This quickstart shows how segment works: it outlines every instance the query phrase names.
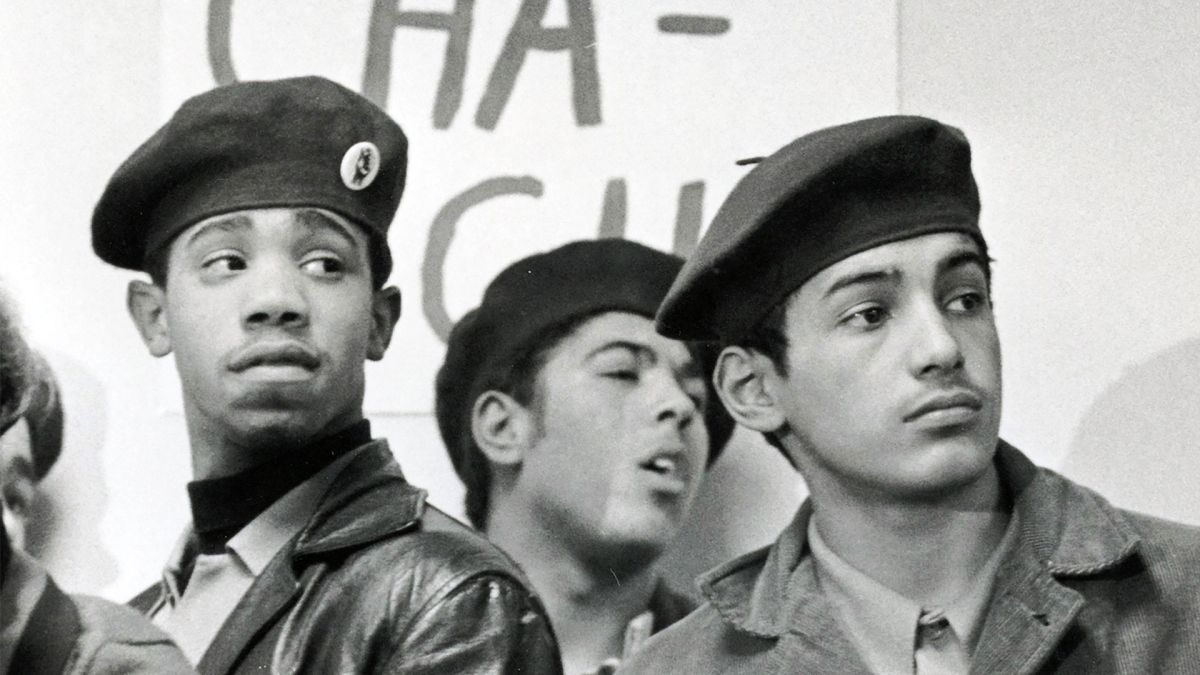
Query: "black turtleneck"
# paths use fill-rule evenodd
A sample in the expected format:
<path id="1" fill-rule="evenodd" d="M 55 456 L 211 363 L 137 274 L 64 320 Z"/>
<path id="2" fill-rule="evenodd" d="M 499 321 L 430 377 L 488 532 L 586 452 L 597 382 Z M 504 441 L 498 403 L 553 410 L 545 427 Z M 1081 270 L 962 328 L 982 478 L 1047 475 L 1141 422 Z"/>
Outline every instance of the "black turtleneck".
<path id="1" fill-rule="evenodd" d="M 337 432 L 294 450 L 280 450 L 270 459 L 236 474 L 190 482 L 188 488 L 194 526 L 201 554 L 218 554 L 224 552 L 228 540 L 281 497 L 338 458 L 371 440 L 369 421 L 364 419 Z"/>

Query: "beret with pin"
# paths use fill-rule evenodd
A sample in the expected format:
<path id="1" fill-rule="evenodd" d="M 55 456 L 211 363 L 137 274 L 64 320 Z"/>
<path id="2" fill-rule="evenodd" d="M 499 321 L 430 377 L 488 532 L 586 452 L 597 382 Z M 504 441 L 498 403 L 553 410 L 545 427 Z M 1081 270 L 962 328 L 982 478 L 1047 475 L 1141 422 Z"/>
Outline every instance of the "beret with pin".
<path id="1" fill-rule="evenodd" d="M 674 283 L 657 314 L 657 331 L 671 338 L 731 341 L 745 336 L 775 306 L 822 269 L 862 251 L 912 237 L 939 232 L 960 232 L 975 238 L 986 257 L 986 245 L 978 225 L 980 202 L 972 172 L 970 146 L 961 131 L 931 119 L 915 116 L 889 116 L 863 120 L 823 129 L 799 138 L 758 163 L 733 189 Z"/>
<path id="2" fill-rule="evenodd" d="M 168 122 L 136 150 L 115 172 L 92 213 L 92 248 L 102 260 L 127 269 L 146 270 L 147 257 L 167 245 L 187 227 L 212 216 L 247 209 L 286 207 L 319 207 L 337 213 L 364 229 L 371 240 L 372 273 L 380 286 L 390 273 L 391 259 L 386 237 L 405 186 L 408 141 L 398 124 L 381 109 L 357 93 L 324 78 L 310 76 L 270 81 L 247 81 L 219 87 L 186 100 Z"/>
<path id="3" fill-rule="evenodd" d="M 479 452 L 472 452 L 471 415 L 476 399 L 538 339 L 544 332 L 571 320 L 609 311 L 631 312 L 651 319 L 683 263 L 682 258 L 624 239 L 602 239 L 573 242 L 520 260 L 505 268 L 487 287 L 479 307 L 468 312 L 455 325 L 448 340 L 446 358 L 436 377 L 436 413 L 439 429 L 457 473 L 466 480 L 465 474 L 473 471 Z M 704 421 L 709 432 L 710 466 L 731 434 L 733 423 L 711 389 L 710 373 L 716 356 L 715 345 L 696 343 L 688 345 L 700 362 L 709 395 Z"/>

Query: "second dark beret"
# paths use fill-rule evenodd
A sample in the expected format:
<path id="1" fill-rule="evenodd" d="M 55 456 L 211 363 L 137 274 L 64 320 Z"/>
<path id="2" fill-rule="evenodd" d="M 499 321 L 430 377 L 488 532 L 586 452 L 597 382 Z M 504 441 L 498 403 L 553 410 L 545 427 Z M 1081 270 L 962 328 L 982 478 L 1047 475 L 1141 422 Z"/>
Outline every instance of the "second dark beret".
<path id="1" fill-rule="evenodd" d="M 604 239 L 575 242 L 522 259 L 506 268 L 489 284 L 479 307 L 468 312 L 454 327 L 449 338 L 445 360 L 436 377 L 436 415 L 440 431 L 455 468 L 461 477 L 467 468 L 467 452 L 472 443 L 470 415 L 475 401 L 485 390 L 491 375 L 501 368 L 509 368 L 526 347 L 546 329 L 574 318 L 606 311 L 626 311 L 652 318 L 683 262 L 680 258 L 625 239 Z M 705 378 L 709 391 L 705 420 L 709 433 L 709 463 L 714 461 L 732 432 L 733 423 L 712 389 L 711 378 Z M 711 372 L 716 353 L 715 345 L 691 344 L 706 374 Z"/>

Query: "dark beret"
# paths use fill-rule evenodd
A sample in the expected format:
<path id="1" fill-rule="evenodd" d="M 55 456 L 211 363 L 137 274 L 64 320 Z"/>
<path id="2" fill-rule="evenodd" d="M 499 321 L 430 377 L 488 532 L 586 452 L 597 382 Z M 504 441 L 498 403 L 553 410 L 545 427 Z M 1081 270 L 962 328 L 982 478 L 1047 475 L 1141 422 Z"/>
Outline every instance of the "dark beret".
<path id="1" fill-rule="evenodd" d="M 919 235 L 948 231 L 963 232 L 977 239 L 986 256 L 986 245 L 978 226 L 980 203 L 970 164 L 970 146 L 960 130 L 920 116 L 891 116 L 863 120 L 821 130 L 797 139 L 757 164 L 733 189 L 667 295 L 656 318 L 659 333 L 676 339 L 734 340 L 744 336 L 777 304 L 822 269 L 864 250 Z"/>
<path id="2" fill-rule="evenodd" d="M 625 311 L 652 318 L 683 262 L 681 258 L 620 238 L 576 242 L 522 259 L 503 270 L 488 286 L 479 307 L 468 312 L 451 330 L 445 360 L 436 377 L 436 414 L 439 428 L 453 464 L 461 478 L 469 469 L 467 455 L 474 444 L 471 435 L 471 414 L 476 399 L 484 392 L 494 374 L 508 368 L 546 330 L 575 318 L 607 311 Z M 710 378 L 705 378 L 710 390 L 705 422 L 709 432 L 709 462 L 714 461 L 732 432 L 733 424 L 711 388 Z M 716 356 L 715 344 L 689 344 L 707 374 L 711 371 Z"/>
<path id="3" fill-rule="evenodd" d="M 165 245 L 190 225 L 218 214 L 247 209 L 281 207 L 321 207 L 341 215 L 365 229 L 372 241 L 372 268 L 378 285 L 390 275 L 391 261 L 386 236 L 404 189 L 407 163 L 407 138 L 394 120 L 367 99 L 338 84 L 317 76 L 271 81 L 242 82 L 219 87 L 187 100 L 167 123 L 129 157 L 115 172 L 94 210 L 92 225 L 92 248 L 101 259 L 119 267 L 144 271 L 147 254 Z"/>

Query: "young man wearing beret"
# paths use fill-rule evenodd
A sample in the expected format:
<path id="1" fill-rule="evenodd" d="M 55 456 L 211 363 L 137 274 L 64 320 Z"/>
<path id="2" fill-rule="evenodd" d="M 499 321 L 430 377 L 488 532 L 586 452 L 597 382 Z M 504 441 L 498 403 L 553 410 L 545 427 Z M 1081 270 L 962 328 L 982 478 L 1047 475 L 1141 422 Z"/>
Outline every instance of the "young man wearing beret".
<path id="1" fill-rule="evenodd" d="M 874 672 L 879 673 L 1194 672 L 1200 653 L 1200 530 L 1113 508 L 1099 495 L 1033 463 L 998 437 L 1001 402 L 1000 348 L 992 310 L 988 248 L 978 225 L 979 202 L 966 139 L 958 130 L 921 117 L 885 117 L 855 122 L 802 137 L 763 161 L 735 187 L 657 315 L 660 333 L 680 339 L 720 339 L 725 345 L 713 375 L 721 398 L 737 422 L 762 433 L 797 466 L 812 494 L 774 545 L 734 560 L 700 577 L 707 604 L 645 647 L 629 665 L 629 672 Z"/>
<path id="2" fill-rule="evenodd" d="M 5 517 L 0 520 L 0 674 L 45 675 L 99 673 L 192 674 L 194 670 L 168 636 L 135 611 L 95 597 L 65 594 L 36 560 L 21 550 L 20 533 L 8 530 L 15 519 L 23 529 L 25 520 L 10 518 L 11 501 L 28 499 L 30 494 L 13 492 L 24 489 L 32 493 L 36 481 L 53 463 L 58 451 L 45 452 L 43 447 L 31 449 L 30 434 L 14 440 L 13 432 L 27 419 L 31 430 L 61 437 L 61 410 L 58 406 L 57 390 L 43 360 L 26 343 L 18 327 L 15 309 L 6 296 L 0 293 L 0 439 L 6 439 L 0 452 L 0 482 L 5 488 Z M 55 426 L 53 410 L 57 410 L 57 432 Z"/>
<path id="3" fill-rule="evenodd" d="M 520 260 L 502 271 L 486 290 L 480 306 L 467 313 L 451 332 L 446 359 L 437 377 L 437 417 L 451 460 L 467 488 L 466 503 L 469 519 L 522 565 L 545 601 L 562 649 L 565 673 L 611 672 L 620 659 L 636 650 L 648 635 L 681 618 L 695 607 L 691 601 L 670 591 L 660 580 L 655 564 L 677 533 L 704 475 L 732 430 L 732 422 L 710 392 L 711 351 L 655 334 L 652 318 L 683 260 L 627 240 L 579 241 Z"/>
<path id="4" fill-rule="evenodd" d="M 514 563 L 480 536 L 425 503 L 425 492 L 406 483 L 385 440 L 373 440 L 362 410 L 365 359 L 382 359 L 400 312 L 400 291 L 384 285 L 392 267 L 386 236 L 404 187 L 407 141 L 394 120 L 360 96 L 325 79 L 311 77 L 223 86 L 191 99 L 117 170 L 94 211 L 93 248 L 108 263 L 150 273 L 151 281 L 130 282 L 127 305 L 149 351 L 158 358 L 173 352 L 180 377 L 195 480 L 188 485 L 193 520 L 159 583 L 134 601 L 168 631 L 203 673 L 262 672 L 558 672 L 558 654 L 544 611 Z"/>

